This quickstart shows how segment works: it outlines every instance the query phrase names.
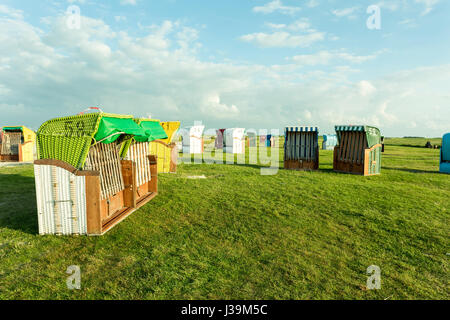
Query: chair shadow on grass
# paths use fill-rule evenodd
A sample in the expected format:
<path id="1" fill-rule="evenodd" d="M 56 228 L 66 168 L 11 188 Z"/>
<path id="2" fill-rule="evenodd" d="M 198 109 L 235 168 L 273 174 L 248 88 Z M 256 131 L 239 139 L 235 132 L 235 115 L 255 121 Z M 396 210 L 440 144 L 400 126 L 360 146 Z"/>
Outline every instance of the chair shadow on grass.
<path id="1" fill-rule="evenodd" d="M 201 164 L 210 164 L 225 165 L 229 165 L 245 167 L 259 170 L 259 169 L 263 168 L 272 169 L 276 167 L 272 167 L 269 165 L 264 165 L 252 163 L 240 163 L 236 161 L 232 162 L 228 162 L 224 161 L 221 163 L 214 163 L 214 159 L 212 160 L 202 160 Z M 327 172 L 331 173 L 334 172 L 332 163 L 328 163 L 320 164 L 320 166 L 318 170 L 312 170 L 314 169 L 308 170 L 302 170 L 286 169 L 285 170 L 283 161 L 279 161 L 279 165 L 276 168 L 280 170 L 297 171 L 306 171 L 304 172 L 312 171 Z M 192 164 L 196 164 L 193 162 L 191 163 L 183 163 L 188 165 Z M 184 162 L 180 160 L 179 164 Z M 322 167 L 323 165 L 328 167 Z"/>
<path id="2" fill-rule="evenodd" d="M 34 178 L 17 174 L 0 174 L 0 229 L 4 228 L 17 230 L 34 235 L 38 234 L 38 222 L 36 205 L 35 184 Z"/>
<path id="3" fill-rule="evenodd" d="M 235 162 L 233 163 L 223 163 L 226 165 L 230 165 L 246 167 L 256 169 L 258 170 L 262 168 L 270 168 L 270 166 L 264 166 L 256 164 L 240 163 Z M 280 167 L 279 169 L 281 169 Z"/>
<path id="4" fill-rule="evenodd" d="M 420 148 L 425 149 L 425 146 L 417 145 L 400 144 L 388 145 L 390 144 L 385 144 L 385 148 L 387 149 L 389 147 L 403 147 Z"/>
<path id="5" fill-rule="evenodd" d="M 387 167 L 382 167 L 382 171 L 383 169 L 394 170 L 395 170 L 407 172 L 412 173 L 429 173 L 427 174 L 434 173 L 439 173 L 439 171 L 424 170 L 416 169 L 403 168 Z"/>
<path id="6" fill-rule="evenodd" d="M 428 149 L 432 150 L 435 148 L 427 148 L 423 145 L 416 145 L 400 144 L 392 144 L 394 145 L 385 144 L 386 148 L 389 147 L 408 147 L 413 148 Z M 437 150 L 436 148 L 435 150 Z"/>
<path id="7" fill-rule="evenodd" d="M 268 165 L 249 164 L 247 163 L 240 163 L 234 162 L 236 163 L 222 163 L 225 165 L 231 165 L 244 167 L 251 168 L 259 170 L 262 168 L 270 169 L 274 169 L 275 168 L 279 170 L 293 171 L 304 172 L 320 172 L 333 173 L 335 172 L 332 167 L 320 167 L 316 170 L 312 169 L 308 169 L 300 170 L 302 169 L 297 170 L 293 169 L 286 169 L 285 170 L 284 165 L 281 161 L 278 167 L 272 167 Z"/>

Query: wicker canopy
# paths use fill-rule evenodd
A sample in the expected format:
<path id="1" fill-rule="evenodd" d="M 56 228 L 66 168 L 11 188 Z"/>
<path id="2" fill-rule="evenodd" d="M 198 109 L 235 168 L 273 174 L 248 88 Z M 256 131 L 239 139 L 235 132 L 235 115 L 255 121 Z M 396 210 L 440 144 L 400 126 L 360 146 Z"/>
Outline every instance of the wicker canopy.
<path id="1" fill-rule="evenodd" d="M 134 121 L 132 115 L 122 115 L 103 113 L 90 113 L 53 119 L 42 124 L 37 133 L 38 159 L 52 159 L 64 161 L 79 169 L 83 168 L 85 162 L 91 146 L 98 143 L 108 144 L 114 142 L 121 137 L 125 140 L 129 140 L 133 137 L 138 137 L 142 139 L 148 139 L 147 132 Z"/>

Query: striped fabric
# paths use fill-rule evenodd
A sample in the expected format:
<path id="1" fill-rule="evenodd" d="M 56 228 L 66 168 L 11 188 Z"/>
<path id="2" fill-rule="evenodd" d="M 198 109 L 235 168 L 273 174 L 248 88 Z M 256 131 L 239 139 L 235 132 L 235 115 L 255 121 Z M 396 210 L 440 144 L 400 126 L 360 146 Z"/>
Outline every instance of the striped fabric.
<path id="1" fill-rule="evenodd" d="M 318 127 L 311 126 L 305 127 L 285 127 L 285 143 L 284 148 L 285 152 L 284 159 L 287 160 L 298 160 L 313 161 L 317 159 L 318 151 L 318 134 L 319 132 Z"/>
<path id="2" fill-rule="evenodd" d="M 84 169 L 85 170 L 100 171 L 100 182 L 102 199 L 106 199 L 116 194 L 125 188 L 121 168 L 120 158 L 119 155 L 120 145 L 116 143 L 107 144 L 99 143 L 90 148 Z"/>
<path id="3" fill-rule="evenodd" d="M 319 131 L 318 127 L 311 126 L 303 126 L 301 127 L 286 127 L 285 130 L 286 134 L 288 132 L 319 132 Z"/>
<path id="4" fill-rule="evenodd" d="M 136 174 L 137 186 L 140 186 L 150 181 L 151 180 L 150 163 L 148 158 L 149 154 L 149 142 L 135 142 L 130 146 L 127 157 L 130 160 L 134 161 L 136 169 Z M 164 157 L 160 160 L 164 162 Z"/>
<path id="5" fill-rule="evenodd" d="M 355 131 L 364 132 L 366 129 L 366 127 L 362 125 L 351 125 L 347 126 L 335 126 L 335 131 Z"/>

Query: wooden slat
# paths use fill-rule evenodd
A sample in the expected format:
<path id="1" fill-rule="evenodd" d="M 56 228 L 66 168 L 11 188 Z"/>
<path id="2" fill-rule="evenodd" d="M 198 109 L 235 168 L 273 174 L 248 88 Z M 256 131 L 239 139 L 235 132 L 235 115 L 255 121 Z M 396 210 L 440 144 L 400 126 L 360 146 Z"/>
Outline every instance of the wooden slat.
<path id="1" fill-rule="evenodd" d="M 346 156 L 347 162 L 351 163 L 352 161 L 351 155 L 353 151 L 354 146 L 353 143 L 354 132 L 349 132 L 349 134 L 347 150 Z"/>
<path id="2" fill-rule="evenodd" d="M 174 173 L 176 172 L 177 168 L 177 163 L 178 151 L 175 143 L 174 143 L 172 144 L 171 145 L 171 153 L 170 158 L 171 156 L 170 167 L 169 172 Z"/>
<path id="3" fill-rule="evenodd" d="M 361 134 L 358 134 L 356 138 L 355 149 L 355 159 L 357 164 L 360 164 L 360 153 L 361 139 Z"/>
<path id="4" fill-rule="evenodd" d="M 101 200 L 100 177 L 98 176 L 86 176 L 86 207 L 87 229 L 87 233 L 90 235 L 98 235 L 102 234 L 101 214 L 100 209 Z"/>
<path id="5" fill-rule="evenodd" d="M 134 162 L 130 160 L 121 160 L 122 168 L 122 173 L 124 181 L 125 186 L 124 193 L 124 204 L 126 207 L 135 208 L 136 206 L 136 189 L 137 185 L 136 180 L 136 174 Z"/>
<path id="6" fill-rule="evenodd" d="M 305 157 L 307 160 L 308 162 L 310 159 L 310 155 L 311 139 L 311 134 L 308 132 L 305 134 L 306 138 L 305 153 Z"/>
<path id="7" fill-rule="evenodd" d="M 358 133 L 356 140 L 355 157 L 357 165 L 358 164 L 361 162 L 360 156 L 360 152 L 359 151 L 361 147 L 362 134 L 363 133 L 359 132 Z"/>
<path id="8" fill-rule="evenodd" d="M 345 154 L 346 161 L 351 163 L 351 154 L 353 146 L 352 142 L 353 136 L 353 132 L 348 132 L 348 142 L 347 146 L 346 155 Z"/>
<path id="9" fill-rule="evenodd" d="M 98 153 L 95 153 L 95 158 L 97 159 L 101 174 L 101 176 L 102 198 L 107 198 L 108 196 L 111 192 L 112 178 L 108 171 L 108 162 L 105 156 L 103 145 L 105 145 L 101 143 L 97 145 L 98 151 Z M 101 165 L 100 163 L 101 160 Z"/>
<path id="10" fill-rule="evenodd" d="M 151 192 L 156 193 L 158 192 L 158 188 L 157 161 L 158 161 L 157 156 L 153 155 L 149 155 L 148 157 L 150 165 L 151 179 L 148 184 L 148 190 Z"/>
<path id="11" fill-rule="evenodd" d="M 53 199 L 54 219 L 56 234 L 58 235 L 62 234 L 62 223 L 60 207 L 59 198 L 59 186 L 57 176 L 57 168 L 52 166 L 51 171 L 52 187 Z"/>
<path id="12" fill-rule="evenodd" d="M 120 191 L 118 186 L 119 182 L 119 176 L 115 171 L 115 160 L 116 160 L 114 156 L 114 149 L 115 145 L 113 144 L 108 144 L 103 146 L 107 159 L 107 164 L 108 172 L 111 178 L 112 183 L 111 186 L 110 191 L 111 189 L 111 195 L 115 195 L 116 194 Z"/>
<path id="13" fill-rule="evenodd" d="M 363 162 L 365 165 L 365 151 L 368 146 L 367 142 L 367 138 L 365 133 L 362 134 L 363 136 L 362 140 L 363 142 L 361 146 L 360 153 L 361 151 L 361 159 L 364 159 L 364 162 Z"/>
<path id="14" fill-rule="evenodd" d="M 345 141 L 345 132 L 343 132 L 342 131 L 340 140 L 339 157 L 338 156 L 339 160 L 339 161 L 343 161 L 343 152 Z"/>
<path id="15" fill-rule="evenodd" d="M 119 147 L 116 143 L 106 144 L 100 143 L 92 147 L 91 147 L 85 168 L 90 170 L 94 170 L 100 172 L 101 191 L 102 199 L 106 199 L 114 195 L 123 190 L 123 179 L 120 166 Z"/>
<path id="16" fill-rule="evenodd" d="M 355 157 L 354 157 L 356 150 L 355 151 L 356 143 L 356 132 L 351 132 L 351 136 L 349 152 L 349 160 L 351 163 L 355 163 Z"/>
<path id="17" fill-rule="evenodd" d="M 142 143 L 134 143 L 130 149 L 128 158 L 135 162 L 137 181 L 138 186 L 142 185 L 151 180 L 150 167 L 148 161 L 149 150 L 148 143 Z"/>
<path id="18" fill-rule="evenodd" d="M 348 141 L 347 140 L 348 137 L 347 132 L 343 132 L 341 133 L 341 137 L 342 147 L 340 149 L 341 154 L 340 155 L 340 159 L 341 161 L 345 161 L 345 155 L 347 148 Z"/>
<path id="19" fill-rule="evenodd" d="M 118 176 L 119 180 L 119 191 L 122 190 L 123 190 L 124 184 L 123 177 L 121 169 L 121 161 L 119 153 L 120 151 L 120 145 L 118 145 L 117 144 L 115 153 L 116 161 L 115 159 L 116 168 L 116 172 L 120 173 L 119 174 Z"/>
<path id="20" fill-rule="evenodd" d="M 353 146 L 352 144 L 353 132 L 348 132 L 348 140 L 347 149 L 346 151 L 345 158 L 347 162 L 351 163 L 351 154 Z"/>
<path id="21" fill-rule="evenodd" d="M 76 185 L 76 181 L 74 177 L 73 176 L 70 180 L 70 196 L 72 200 L 71 211 L 72 234 L 79 234 L 79 228 L 77 209 L 79 205 L 77 195 Z"/>

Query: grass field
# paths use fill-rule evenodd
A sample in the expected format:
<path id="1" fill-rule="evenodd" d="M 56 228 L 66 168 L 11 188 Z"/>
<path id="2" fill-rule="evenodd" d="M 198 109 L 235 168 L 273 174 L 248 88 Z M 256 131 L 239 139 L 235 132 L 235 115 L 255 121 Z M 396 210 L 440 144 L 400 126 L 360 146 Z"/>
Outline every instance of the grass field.
<path id="1" fill-rule="evenodd" d="M 276 175 L 260 176 L 260 169 L 255 165 L 180 164 L 177 174 L 159 175 L 159 196 L 102 237 L 63 237 L 38 235 L 33 172 L 32 166 L 0 168 L 0 299 L 297 299 L 449 299 L 450 176 L 438 173 L 439 150 L 420 148 L 428 139 L 387 139 L 380 176 L 366 177 L 334 173 L 332 169 L 332 151 L 320 151 L 320 170 L 316 172 L 279 171 Z M 68 290 L 66 286 L 66 268 L 71 265 L 79 265 L 81 269 L 81 290 Z M 366 268 L 377 264 L 381 269 L 381 290 L 366 290 Z M 187 179 L 204 174 L 207 179 Z M 441 142 L 433 139 L 433 145 Z M 280 149 L 280 165 L 283 157 Z"/>

